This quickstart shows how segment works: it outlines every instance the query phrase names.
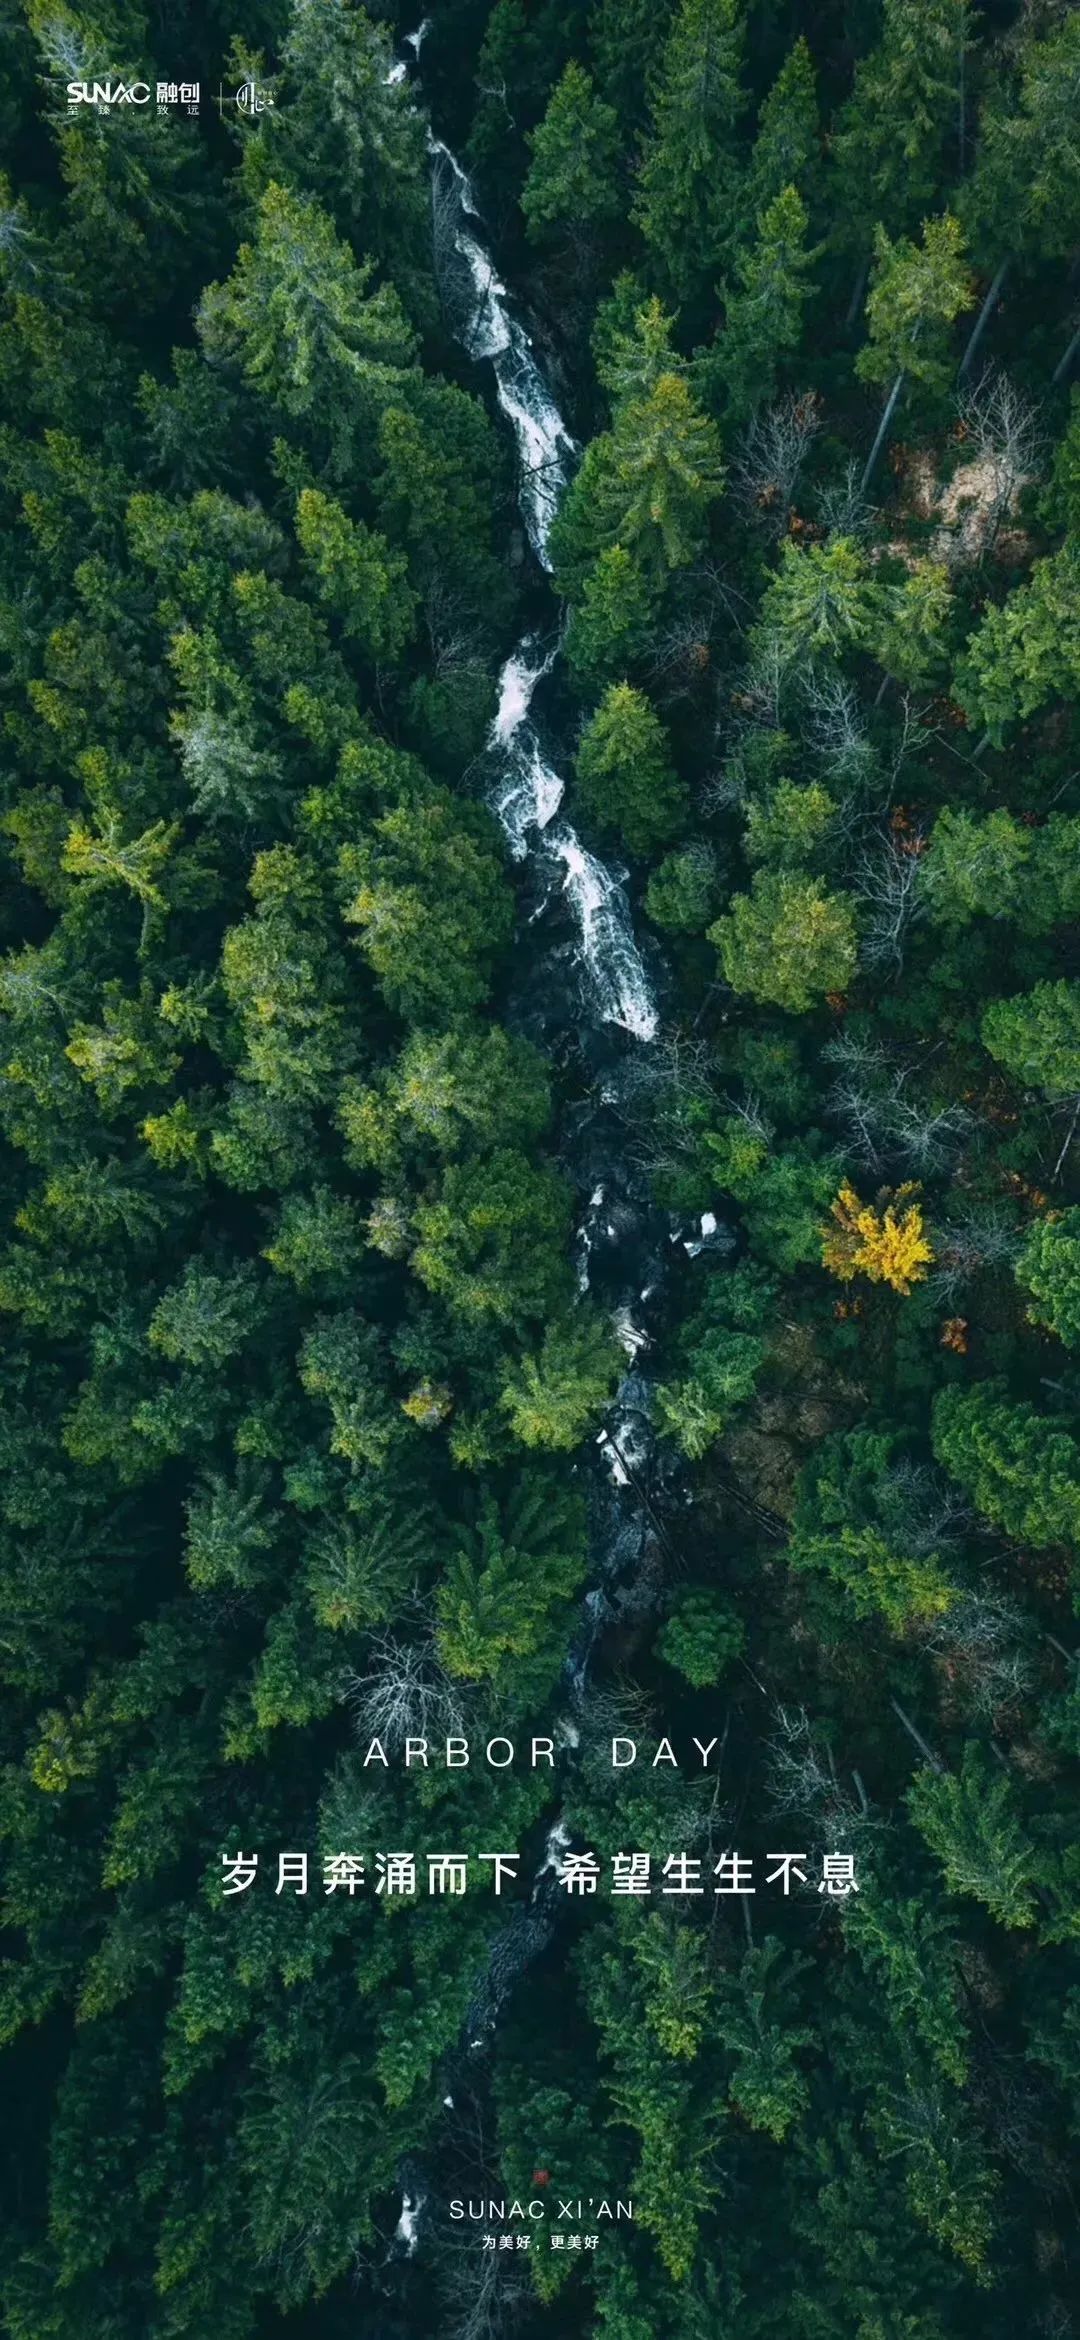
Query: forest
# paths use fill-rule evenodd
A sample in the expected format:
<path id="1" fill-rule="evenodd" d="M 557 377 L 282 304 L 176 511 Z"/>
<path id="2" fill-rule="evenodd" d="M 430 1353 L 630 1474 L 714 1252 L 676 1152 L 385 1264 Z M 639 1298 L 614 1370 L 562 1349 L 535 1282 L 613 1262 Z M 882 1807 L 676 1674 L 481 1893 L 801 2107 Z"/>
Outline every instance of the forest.
<path id="1" fill-rule="evenodd" d="M 1061 2340 L 1080 2335 L 1080 1429 L 1080 9 L 1055 0 L 435 0 L 429 18 L 372 0 L 0 0 L 0 2071 L 0 2327 L 8 2340 Z"/>

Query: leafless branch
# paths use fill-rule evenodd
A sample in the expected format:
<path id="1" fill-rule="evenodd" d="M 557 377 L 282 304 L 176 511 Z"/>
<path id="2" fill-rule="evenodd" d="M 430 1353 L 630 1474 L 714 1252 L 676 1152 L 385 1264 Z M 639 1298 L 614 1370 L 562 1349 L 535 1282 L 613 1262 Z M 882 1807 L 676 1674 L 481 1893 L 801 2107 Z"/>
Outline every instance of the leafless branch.
<path id="1" fill-rule="evenodd" d="M 856 539 L 868 533 L 877 509 L 862 489 L 863 466 L 854 460 L 848 460 L 842 480 L 822 490 L 817 507 L 830 534 Z"/>
<path id="2" fill-rule="evenodd" d="M 791 1815 L 812 1824 L 833 1849 L 847 1849 L 855 1837 L 873 1825 L 863 1794 L 860 1798 L 841 1785 L 830 1750 L 815 1736 L 813 1725 L 805 1707 L 788 1707 L 778 1703 L 773 1710 L 773 1736 L 765 1744 L 765 1778 L 770 1807 L 776 1817 Z"/>
<path id="3" fill-rule="evenodd" d="M 979 1272 L 989 1269 L 1011 1270 L 1022 1246 L 1022 1238 L 1013 1219 L 996 1204 L 960 1204 L 942 1230 L 937 1255 L 928 1280 L 928 1289 L 938 1297 L 951 1300 Z"/>
<path id="4" fill-rule="evenodd" d="M 796 486 L 810 445 L 822 426 L 820 402 L 812 392 L 788 398 L 756 415 L 731 468 L 731 486 L 737 505 L 776 536 L 786 533 Z"/>
<path id="5" fill-rule="evenodd" d="M 973 496 L 966 512 L 962 513 L 959 534 L 966 547 L 984 556 L 992 550 L 1004 519 L 1015 506 L 1023 487 L 1037 476 L 1045 453 L 1045 433 L 1037 410 L 1007 374 L 989 369 L 972 388 L 963 391 L 958 399 L 958 412 L 972 451 L 970 460 L 983 474 L 983 492 L 977 501 Z"/>
<path id="6" fill-rule="evenodd" d="M 959 1679 L 968 1709 L 991 1722 L 1004 1707 L 1019 1703 L 1030 1693 L 1035 1676 L 1034 1655 L 1029 1631 L 1017 1606 L 1003 1596 L 966 1590 L 944 1614 L 934 1619 L 920 1639 L 927 1651 L 942 1658 L 952 1676 Z"/>
<path id="7" fill-rule="evenodd" d="M 444 1737 L 462 1732 L 462 1708 L 458 1691 L 443 1668 L 430 1637 L 417 1644 L 407 1643 L 386 1632 L 372 1639 L 367 1673 L 348 1677 L 344 1688 L 354 1707 L 358 1733 L 379 1739 L 386 1749 L 402 1748 L 407 1737 Z"/>
<path id="8" fill-rule="evenodd" d="M 861 954 L 867 966 L 902 968 L 907 931 L 913 922 L 925 914 L 919 887 L 920 862 L 917 852 L 912 849 L 917 839 L 887 831 L 874 852 L 864 851 L 853 874 L 853 891 L 868 908 L 869 916 L 862 929 Z"/>

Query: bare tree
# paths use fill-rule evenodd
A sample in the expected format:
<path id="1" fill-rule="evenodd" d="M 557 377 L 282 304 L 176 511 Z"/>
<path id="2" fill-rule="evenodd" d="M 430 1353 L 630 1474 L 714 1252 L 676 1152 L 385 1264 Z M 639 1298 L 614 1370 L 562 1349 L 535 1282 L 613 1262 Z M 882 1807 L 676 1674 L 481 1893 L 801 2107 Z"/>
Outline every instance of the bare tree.
<path id="1" fill-rule="evenodd" d="M 662 1036 L 648 1052 L 641 1051 L 622 1080 L 618 1111 L 630 1134 L 628 1150 L 635 1164 L 653 1174 L 662 1169 L 673 1171 L 694 1156 L 697 1144 L 692 1105 L 716 1117 L 726 1116 L 738 1118 L 752 1134 L 771 1144 L 775 1131 L 757 1096 L 751 1091 L 740 1097 L 729 1092 L 715 1077 L 709 1045 L 697 1035 L 676 1029 Z"/>
<path id="2" fill-rule="evenodd" d="M 920 887 L 920 861 L 916 847 L 918 838 L 888 830 L 875 851 L 864 851 L 853 873 L 853 890 L 869 912 L 862 927 L 861 954 L 867 966 L 901 969 L 908 929 L 925 912 Z"/>
<path id="3" fill-rule="evenodd" d="M 839 1076 L 827 1099 L 830 1113 L 847 1130 L 850 1148 L 872 1169 L 880 1169 L 889 1156 L 920 1175 L 949 1166 L 969 1135 L 974 1117 L 960 1104 L 937 1105 L 922 1098 L 909 1086 L 919 1067 L 895 1063 L 880 1042 L 865 1043 L 843 1033 L 825 1046 L 824 1055 L 839 1068 Z"/>
<path id="4" fill-rule="evenodd" d="M 974 1117 L 960 1104 L 933 1106 L 911 1096 L 897 1093 L 890 1101 L 889 1136 L 891 1149 L 905 1167 L 922 1175 L 943 1169 L 953 1162 L 969 1136 L 974 1124 Z"/>
<path id="5" fill-rule="evenodd" d="M 706 557 L 680 576 L 664 623 L 652 642 L 646 670 L 660 696 L 672 701 L 701 693 L 703 685 L 713 679 L 715 641 L 720 631 L 743 635 L 752 606 L 748 596 L 733 582 L 718 559 Z"/>
<path id="6" fill-rule="evenodd" d="M 780 536 L 786 533 L 796 486 L 809 449 L 822 424 L 821 404 L 814 393 L 795 394 L 758 414 L 750 424 L 731 469 L 731 487 L 737 503 L 746 514 L 765 524 L 772 535 Z"/>
<path id="7" fill-rule="evenodd" d="M 909 694 L 905 694 L 895 707 L 889 743 L 888 774 L 884 805 L 891 803 L 901 772 L 913 754 L 921 755 L 925 745 L 925 732 L 915 703 Z"/>
<path id="8" fill-rule="evenodd" d="M 373 1638 L 365 1675 L 352 1674 L 346 1679 L 345 1690 L 354 1707 L 358 1732 L 378 1739 L 387 1748 L 402 1748 L 407 1737 L 444 1737 L 462 1732 L 462 1708 L 458 1690 L 442 1666 L 430 1636 L 416 1644 L 404 1642 L 387 1632 Z"/>
<path id="9" fill-rule="evenodd" d="M 842 1067 L 845 1072 L 864 1079 L 878 1075 L 890 1068 L 894 1060 L 884 1041 L 861 1032 L 843 1029 L 823 1045 L 822 1054 L 824 1060 Z"/>
<path id="10" fill-rule="evenodd" d="M 33 256 L 35 241 L 24 206 L 20 201 L 0 211 L 0 275 L 6 273 L 13 284 L 19 288 L 23 279 L 36 277 L 40 273 L 37 261 Z"/>
<path id="11" fill-rule="evenodd" d="M 440 2272 L 439 2286 L 447 2305 L 447 2319 L 440 2329 L 439 2340 L 499 2340 L 516 2323 L 535 2294 L 528 2278 L 524 2253 L 485 2249 L 476 2223 L 466 2222 L 444 2233 L 444 2247 L 447 2257 Z"/>
<path id="12" fill-rule="evenodd" d="M 1038 411 L 1006 373 L 989 369 L 972 388 L 961 391 L 956 406 L 970 446 L 972 459 L 986 474 L 986 491 L 975 512 L 978 549 L 983 558 L 991 552 L 1005 517 L 1014 508 L 1022 488 L 1038 475 L 1045 449 L 1045 437 Z"/>
<path id="13" fill-rule="evenodd" d="M 841 479 L 822 490 L 818 503 L 820 515 L 830 535 L 857 538 L 867 534 L 878 510 L 863 490 L 860 468 L 856 461 L 849 460 Z"/>
<path id="14" fill-rule="evenodd" d="M 749 1091 L 741 1100 L 725 1095 L 724 1102 L 730 1115 L 742 1122 L 749 1132 L 767 1144 L 771 1144 L 775 1134 L 775 1126 L 766 1114 L 755 1092 Z"/>
<path id="15" fill-rule="evenodd" d="M 827 1103 L 829 1113 L 841 1126 L 845 1133 L 847 1150 L 872 1171 L 879 1172 L 884 1166 L 886 1151 L 878 1101 L 870 1095 L 852 1078 L 837 1081 L 829 1093 Z"/>
<path id="16" fill-rule="evenodd" d="M 1012 1270 L 1024 1240 L 1013 1219 L 997 1204 L 960 1204 L 943 1229 L 927 1288 L 936 1296 L 950 1301 L 979 1272 L 988 1269 Z"/>
<path id="17" fill-rule="evenodd" d="M 970 2079 L 970 2099 L 977 2114 L 994 2138 L 995 2147 L 1046 2197 L 1069 2189 L 1070 2173 L 1056 2136 L 1057 2125 L 1049 2085 L 1015 2052 L 983 2030 Z M 1070 2317 L 1062 2325 L 1055 2320 L 1052 2306 L 1036 2329 L 1050 2333 L 1071 2334 L 1075 2328 Z"/>
<path id="18" fill-rule="evenodd" d="M 715 557 L 708 556 L 694 566 L 688 575 L 688 586 L 701 595 L 709 612 L 711 625 L 723 618 L 740 634 L 744 632 L 748 618 L 753 615 L 754 604 L 750 596 L 733 583 L 727 571 Z"/>
<path id="19" fill-rule="evenodd" d="M 740 729 L 744 737 L 754 730 L 781 730 L 781 702 L 790 680 L 793 662 L 798 649 L 773 630 L 757 643 L 736 695 L 735 704 L 742 720 Z"/>
<path id="20" fill-rule="evenodd" d="M 880 1171 L 888 1162 L 922 1175 L 948 1167 L 970 1126 L 970 1118 L 957 1108 L 935 1109 L 891 1093 L 876 1097 L 861 1090 L 854 1081 L 841 1081 L 830 1094 L 829 1111 L 847 1129 L 850 1148 L 871 1170 Z"/>
<path id="21" fill-rule="evenodd" d="M 824 671 L 807 673 L 802 688 L 804 723 L 809 743 L 821 763 L 826 780 L 839 796 L 864 803 L 882 780 L 878 754 L 869 738 L 867 716 L 854 685 L 839 674 Z"/>
<path id="22" fill-rule="evenodd" d="M 788 1707 L 778 1703 L 773 1710 L 773 1735 L 765 1744 L 765 1782 L 771 1810 L 776 1817 L 789 1816 L 811 1824 L 832 1849 L 850 1849 L 855 1839 L 876 1827 L 859 1774 L 852 1773 L 852 1788 L 842 1784 L 830 1749 L 815 1736 L 813 1725 L 805 1707 Z"/>
<path id="23" fill-rule="evenodd" d="M 711 620 L 707 612 L 689 608 L 673 613 L 653 640 L 647 665 L 648 674 L 657 695 L 668 703 L 696 695 L 711 666 Z"/>
<path id="24" fill-rule="evenodd" d="M 440 679 L 470 664 L 487 673 L 483 627 L 473 614 L 467 614 L 459 596 L 441 573 L 433 573 L 425 587 L 423 601 L 424 618 L 436 673 Z"/>
<path id="25" fill-rule="evenodd" d="M 971 1514 L 956 1484 L 929 1466 L 903 1459 L 891 1465 L 884 1476 L 882 1502 L 892 1533 L 914 1559 L 941 1558 L 957 1547 Z"/>
<path id="26" fill-rule="evenodd" d="M 1030 1695 L 1036 1672 L 1030 1631 L 1022 1614 L 1012 1601 L 998 1594 L 966 1590 L 943 1615 L 935 1618 L 921 1637 L 924 1648 L 944 1661 L 951 1675 L 960 1681 L 969 1711 L 991 1722 L 1003 1708 L 1018 1703 Z"/>
<path id="27" fill-rule="evenodd" d="M 594 1687 L 589 1696 L 588 1730 L 580 1749 L 580 1777 L 583 1796 L 610 1794 L 611 1770 L 607 1743 L 618 1734 L 638 1741 L 658 1737 L 664 1726 L 657 1718 L 651 1694 L 622 1675 L 615 1687 Z M 717 1774 L 704 1769 L 675 1776 L 646 1770 L 642 1776 L 639 1762 L 638 1788 L 647 1797 L 650 1785 L 657 1792 L 657 1810 L 662 1809 L 664 1829 L 670 1843 L 685 1846 L 701 1842 L 715 1822 Z"/>
<path id="28" fill-rule="evenodd" d="M 746 804 L 749 791 L 744 766 L 737 749 L 720 768 L 707 775 L 702 783 L 700 794 L 701 809 L 707 814 L 728 811 L 741 811 Z"/>

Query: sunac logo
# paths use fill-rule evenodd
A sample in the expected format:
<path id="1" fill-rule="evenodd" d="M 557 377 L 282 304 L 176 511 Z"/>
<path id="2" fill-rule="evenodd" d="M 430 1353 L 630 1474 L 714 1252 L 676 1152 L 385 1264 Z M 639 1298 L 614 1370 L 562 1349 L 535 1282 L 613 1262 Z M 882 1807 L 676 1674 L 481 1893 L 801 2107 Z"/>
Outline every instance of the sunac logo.
<path id="1" fill-rule="evenodd" d="M 129 104 L 143 105 L 150 101 L 151 91 L 147 83 L 139 81 L 128 84 L 118 81 L 72 81 L 67 84 L 67 96 L 69 107 L 85 104 L 102 106 L 108 108 L 114 105 Z"/>

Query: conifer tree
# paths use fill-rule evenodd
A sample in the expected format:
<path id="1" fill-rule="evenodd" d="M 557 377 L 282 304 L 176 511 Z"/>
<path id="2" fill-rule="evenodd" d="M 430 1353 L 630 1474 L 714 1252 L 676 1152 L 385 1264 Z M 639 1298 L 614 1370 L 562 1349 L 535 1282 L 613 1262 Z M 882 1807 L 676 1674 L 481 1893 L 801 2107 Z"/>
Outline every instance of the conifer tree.
<path id="1" fill-rule="evenodd" d="M 735 182 L 735 137 L 744 102 L 740 82 L 744 32 L 742 0 L 680 0 L 657 73 L 652 129 L 642 160 L 637 215 L 664 293 L 680 302 L 699 297 L 721 270 L 732 232 L 731 206 Z"/>

